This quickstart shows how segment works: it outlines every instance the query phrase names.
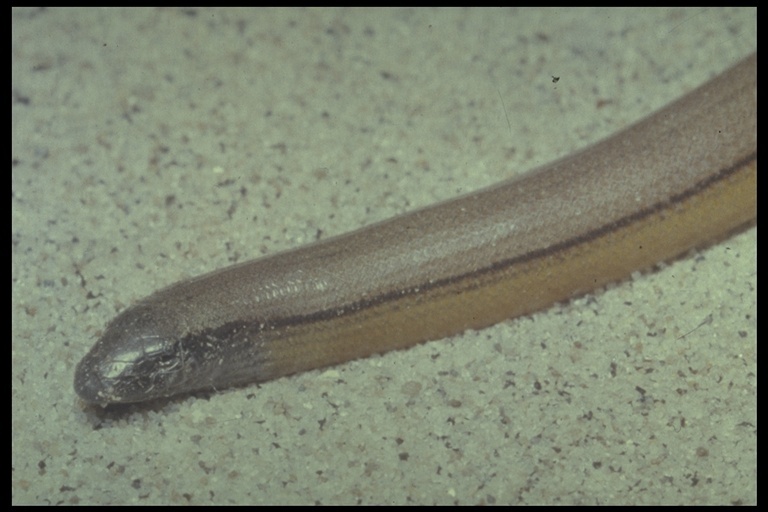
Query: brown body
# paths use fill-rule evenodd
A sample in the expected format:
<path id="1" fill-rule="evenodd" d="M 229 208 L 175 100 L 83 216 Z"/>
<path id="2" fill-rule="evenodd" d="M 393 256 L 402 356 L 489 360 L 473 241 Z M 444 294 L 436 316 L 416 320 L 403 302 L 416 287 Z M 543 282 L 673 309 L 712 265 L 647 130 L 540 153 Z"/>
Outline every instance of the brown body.
<path id="1" fill-rule="evenodd" d="M 529 313 L 626 277 L 631 273 L 716 240 L 756 217 L 756 55 L 645 120 L 581 152 L 510 181 L 332 239 L 217 271 L 161 290 L 120 314 L 76 369 L 75 388 L 83 400 L 94 403 L 132 402 L 196 390 L 264 380 L 408 346 Z"/>

